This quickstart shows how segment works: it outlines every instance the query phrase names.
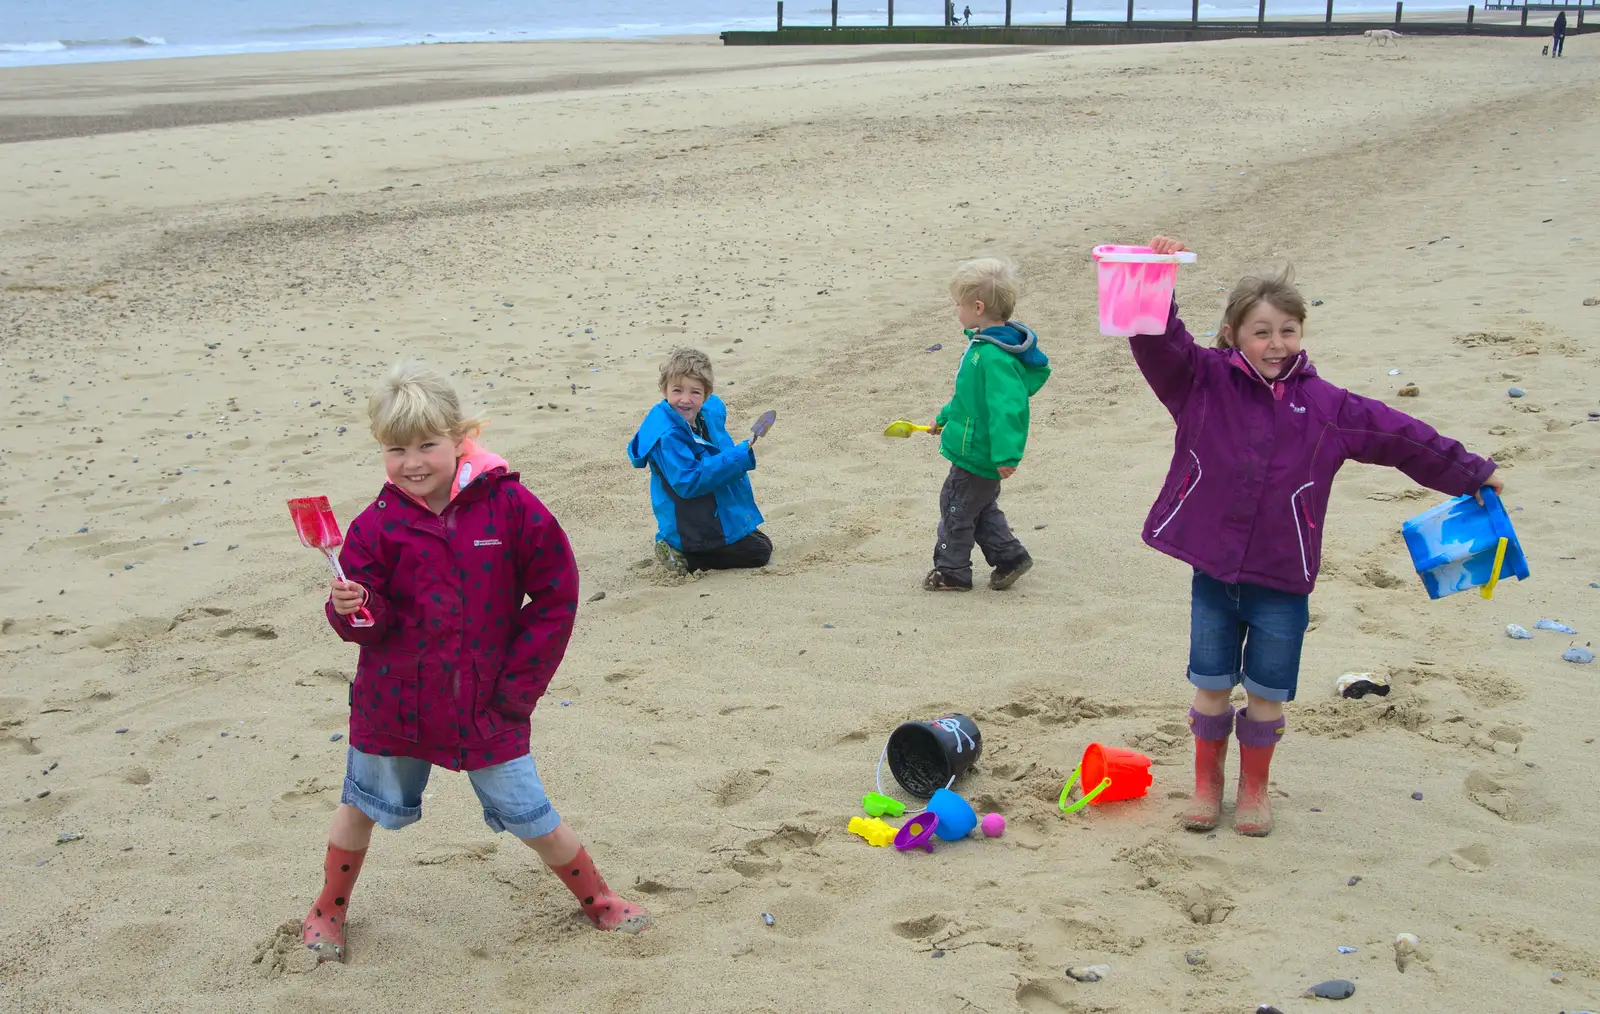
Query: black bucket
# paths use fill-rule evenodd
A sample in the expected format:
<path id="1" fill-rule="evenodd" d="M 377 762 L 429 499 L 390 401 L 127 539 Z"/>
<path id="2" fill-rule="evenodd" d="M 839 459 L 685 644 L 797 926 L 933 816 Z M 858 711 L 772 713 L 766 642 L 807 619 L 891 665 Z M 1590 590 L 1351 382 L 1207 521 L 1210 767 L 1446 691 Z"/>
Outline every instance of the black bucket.
<path id="1" fill-rule="evenodd" d="M 895 780 L 913 796 L 931 797 L 935 791 L 948 785 L 978 759 L 982 749 L 982 735 L 974 721 L 965 715 L 952 714 L 928 721 L 902 723 L 891 735 L 886 750 L 888 764 Z"/>

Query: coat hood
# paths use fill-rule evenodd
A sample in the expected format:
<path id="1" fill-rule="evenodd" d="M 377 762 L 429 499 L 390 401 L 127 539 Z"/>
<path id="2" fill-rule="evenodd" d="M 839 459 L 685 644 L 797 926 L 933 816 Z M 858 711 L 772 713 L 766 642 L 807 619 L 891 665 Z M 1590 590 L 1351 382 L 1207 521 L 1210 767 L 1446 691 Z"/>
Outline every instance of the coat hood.
<path id="1" fill-rule="evenodd" d="M 668 433 L 679 430 L 693 437 L 693 432 L 689 425 L 664 398 L 650 409 L 627 448 L 630 461 L 635 468 L 644 468 L 648 466 L 650 453 Z M 713 394 L 707 398 L 701 409 L 701 414 L 705 419 L 708 429 L 713 430 L 725 426 L 726 407 L 719 397 Z"/>
<path id="2" fill-rule="evenodd" d="M 970 340 L 988 342 L 1016 355 L 1025 366 L 1032 368 L 1048 367 L 1050 361 L 1038 346 L 1037 334 L 1026 325 L 1015 321 L 1009 321 L 1004 324 L 976 331 L 970 330 L 965 331 Z"/>

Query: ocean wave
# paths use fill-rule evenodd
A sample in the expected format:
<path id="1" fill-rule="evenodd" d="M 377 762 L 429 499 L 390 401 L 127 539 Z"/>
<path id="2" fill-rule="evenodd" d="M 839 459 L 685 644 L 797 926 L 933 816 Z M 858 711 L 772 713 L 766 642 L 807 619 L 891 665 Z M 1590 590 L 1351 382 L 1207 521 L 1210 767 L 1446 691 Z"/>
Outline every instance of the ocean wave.
<path id="1" fill-rule="evenodd" d="M 0 52 L 11 53 L 44 53 L 64 51 L 67 47 L 60 41 L 50 41 L 48 42 L 16 43 L 0 43 Z"/>
<path id="2" fill-rule="evenodd" d="M 298 25 L 282 28 L 261 28 L 249 30 L 243 34 L 254 36 L 267 36 L 271 37 L 324 35 L 328 33 L 361 30 L 402 28 L 399 23 L 383 22 L 351 21 Z"/>
<path id="3" fill-rule="evenodd" d="M 78 40 L 71 39 L 43 42 L 17 43 L 0 43 L 0 52 L 19 53 L 45 53 L 72 50 L 132 48 L 141 48 L 166 45 L 166 40 L 158 36 L 142 37 L 137 35 L 124 38 L 112 39 Z"/>

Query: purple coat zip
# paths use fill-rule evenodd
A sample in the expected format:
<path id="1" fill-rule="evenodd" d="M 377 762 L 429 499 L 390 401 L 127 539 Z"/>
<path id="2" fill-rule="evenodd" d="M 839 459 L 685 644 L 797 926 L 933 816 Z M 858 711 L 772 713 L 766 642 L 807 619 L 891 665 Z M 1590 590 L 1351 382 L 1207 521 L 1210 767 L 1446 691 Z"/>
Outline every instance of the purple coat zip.
<path id="1" fill-rule="evenodd" d="M 463 489 L 438 516 L 387 482 L 378 498 L 351 523 L 339 558 L 348 578 L 367 587 L 374 626 L 360 629 L 326 605 L 327 618 L 342 639 L 362 646 L 350 695 L 350 744 L 365 753 L 416 758 L 454 770 L 474 770 L 528 755 L 531 713 L 556 672 L 574 627 L 579 585 L 576 563 L 563 529 L 539 500 L 502 466 L 480 476 Z"/>
<path id="2" fill-rule="evenodd" d="M 1332 479 L 1346 460 L 1394 467 L 1421 484 L 1451 496 L 1477 493 L 1496 466 L 1425 424 L 1378 401 L 1354 394 L 1320 378 L 1303 351 L 1269 384 L 1237 351 L 1200 348 L 1185 328 L 1174 303 L 1165 335 L 1132 337 L 1130 343 L 1137 366 L 1177 424 L 1174 456 L 1161 492 L 1146 521 L 1142 537 L 1147 544 L 1225 583 L 1245 582 L 1299 595 L 1312 592 L 1320 564 L 1323 529 Z"/>

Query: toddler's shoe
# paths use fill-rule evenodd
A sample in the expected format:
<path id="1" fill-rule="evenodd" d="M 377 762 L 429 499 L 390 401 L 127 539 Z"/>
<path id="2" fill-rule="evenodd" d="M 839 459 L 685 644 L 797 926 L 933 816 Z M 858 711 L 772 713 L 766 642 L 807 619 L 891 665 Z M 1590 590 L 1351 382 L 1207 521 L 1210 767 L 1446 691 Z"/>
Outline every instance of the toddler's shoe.
<path id="1" fill-rule="evenodd" d="M 973 588 L 970 583 L 961 583 L 950 577 L 938 569 L 932 569 L 925 578 L 922 585 L 923 589 L 929 591 L 969 591 Z"/>
<path id="2" fill-rule="evenodd" d="M 994 569 L 990 577 L 989 586 L 992 590 L 1004 590 L 1010 588 L 1016 581 L 1030 570 L 1033 565 L 1032 558 L 1026 555 L 1015 561 L 1002 564 Z"/>
<path id="3" fill-rule="evenodd" d="M 687 561 L 683 554 L 664 540 L 657 540 L 655 544 L 655 555 L 658 562 L 667 570 L 676 574 L 687 574 L 688 570 Z"/>

